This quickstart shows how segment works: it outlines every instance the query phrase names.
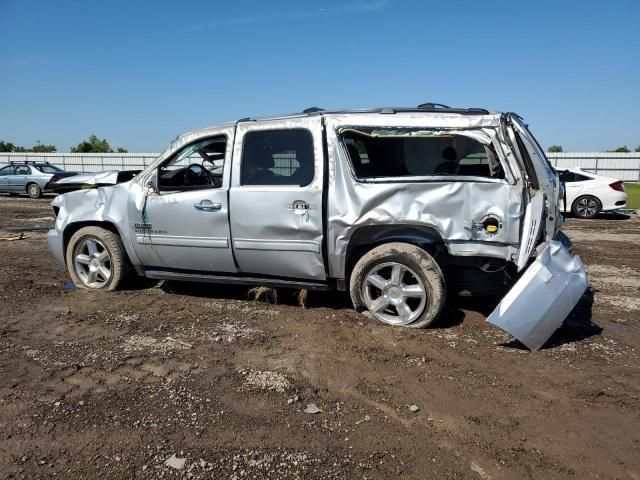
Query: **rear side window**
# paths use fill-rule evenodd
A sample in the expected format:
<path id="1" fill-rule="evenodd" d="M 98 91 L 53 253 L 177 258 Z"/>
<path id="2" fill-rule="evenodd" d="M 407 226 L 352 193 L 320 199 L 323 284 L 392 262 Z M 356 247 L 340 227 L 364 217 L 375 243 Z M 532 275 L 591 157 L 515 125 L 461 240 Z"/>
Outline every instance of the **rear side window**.
<path id="1" fill-rule="evenodd" d="M 443 176 L 468 176 L 494 178 L 504 178 L 504 174 L 493 148 L 469 137 L 458 135 L 411 135 L 407 132 L 401 135 L 394 132 L 347 130 L 342 133 L 342 140 L 349 156 L 355 173 L 358 178 Z"/>
<path id="2" fill-rule="evenodd" d="M 21 166 L 17 166 L 15 172 L 16 175 L 30 175 L 31 173 L 31 169 L 29 166 L 23 165 Z"/>
<path id="3" fill-rule="evenodd" d="M 36 168 L 38 168 L 41 172 L 49 174 L 54 174 L 64 171 L 52 165 L 37 165 Z"/>
<path id="4" fill-rule="evenodd" d="M 304 129 L 290 129 L 286 130 L 268 130 L 248 132 L 244 137 L 241 174 L 241 185 L 290 185 L 305 186 L 310 184 L 314 177 L 314 160 L 313 139 L 311 133 Z"/>

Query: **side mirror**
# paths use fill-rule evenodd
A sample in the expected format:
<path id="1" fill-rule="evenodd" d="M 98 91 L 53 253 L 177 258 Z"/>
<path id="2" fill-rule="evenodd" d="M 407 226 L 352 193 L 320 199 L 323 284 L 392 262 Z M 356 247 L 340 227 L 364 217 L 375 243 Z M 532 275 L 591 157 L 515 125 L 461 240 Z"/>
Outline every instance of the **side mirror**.
<path id="1" fill-rule="evenodd" d="M 147 195 L 149 195 L 158 193 L 157 170 L 156 170 L 145 179 L 144 186 L 145 191 Z"/>

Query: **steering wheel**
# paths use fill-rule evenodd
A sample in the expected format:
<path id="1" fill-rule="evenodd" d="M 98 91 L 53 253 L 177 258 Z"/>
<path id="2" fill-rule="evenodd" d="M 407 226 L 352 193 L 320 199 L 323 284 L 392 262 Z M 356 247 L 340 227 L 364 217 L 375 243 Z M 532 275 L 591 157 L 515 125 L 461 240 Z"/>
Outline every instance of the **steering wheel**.
<path id="1" fill-rule="evenodd" d="M 214 181 L 212 176 L 210 172 L 200 164 L 194 163 L 188 166 L 185 171 L 185 185 L 214 185 Z M 205 180 L 205 183 L 198 183 L 201 179 Z"/>

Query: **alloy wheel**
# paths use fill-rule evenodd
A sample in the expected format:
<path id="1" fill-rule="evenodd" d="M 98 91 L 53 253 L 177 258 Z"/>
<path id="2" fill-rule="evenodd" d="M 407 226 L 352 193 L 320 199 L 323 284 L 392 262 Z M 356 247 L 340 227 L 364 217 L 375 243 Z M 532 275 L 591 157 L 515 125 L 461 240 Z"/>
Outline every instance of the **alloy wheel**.
<path id="1" fill-rule="evenodd" d="M 415 321 L 423 312 L 428 300 L 428 295 L 423 283 L 415 272 L 406 265 L 395 262 L 387 262 L 376 266 L 365 277 L 362 287 L 362 297 L 367 308 L 376 318 L 383 322 L 396 325 L 406 325 Z"/>
<path id="2" fill-rule="evenodd" d="M 87 237 L 78 242 L 74 250 L 74 268 L 77 275 L 85 285 L 91 288 L 102 288 L 108 283 L 112 275 L 111 266 L 112 262 L 110 253 L 102 242 L 93 237 Z"/>
<path id="3" fill-rule="evenodd" d="M 576 206 L 576 209 L 579 215 L 583 217 L 591 217 L 595 216 L 598 210 L 598 204 L 596 200 L 592 198 L 583 198 L 579 200 Z"/>

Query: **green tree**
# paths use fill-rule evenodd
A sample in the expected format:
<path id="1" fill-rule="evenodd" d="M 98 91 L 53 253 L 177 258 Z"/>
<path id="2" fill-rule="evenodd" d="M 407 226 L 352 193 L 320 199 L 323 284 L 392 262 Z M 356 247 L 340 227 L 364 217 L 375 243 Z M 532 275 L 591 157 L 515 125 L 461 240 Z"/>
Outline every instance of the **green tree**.
<path id="1" fill-rule="evenodd" d="M 124 148 L 120 147 L 117 148 L 117 153 L 128 153 L 128 150 Z"/>
<path id="2" fill-rule="evenodd" d="M 16 145 L 10 142 L 0 141 L 0 152 L 16 152 L 23 153 L 28 152 L 45 153 L 58 151 L 54 145 L 43 145 L 38 143 L 31 148 L 28 148 Z"/>
<path id="3" fill-rule="evenodd" d="M 57 150 L 56 146 L 52 145 L 51 145 L 38 144 L 33 146 L 31 150 L 32 152 L 41 153 L 47 153 L 56 152 Z"/>
<path id="4" fill-rule="evenodd" d="M 553 153 L 559 153 L 563 152 L 563 147 L 560 145 L 553 145 L 549 147 L 548 148 L 548 152 Z"/>
<path id="5" fill-rule="evenodd" d="M 112 153 L 113 151 L 111 147 L 106 139 L 100 139 L 95 135 L 91 135 L 88 139 L 79 143 L 76 147 L 72 147 L 71 150 L 72 153 Z"/>
<path id="6" fill-rule="evenodd" d="M 635 149 L 634 151 L 636 152 L 640 152 L 640 145 L 638 145 Z"/>
<path id="7" fill-rule="evenodd" d="M 79 143 L 76 147 L 72 147 L 71 150 L 72 153 L 113 153 L 114 151 L 106 139 L 100 139 L 95 135 L 91 135 L 88 139 Z M 121 147 L 117 148 L 118 153 L 127 153 L 127 150 Z"/>
<path id="8" fill-rule="evenodd" d="M 628 153 L 630 152 L 629 148 L 625 145 L 626 146 L 617 147 L 616 149 L 612 150 L 612 152 L 619 153 Z"/>
<path id="9" fill-rule="evenodd" d="M 16 147 L 13 143 L 0 140 L 0 152 L 15 152 Z"/>

